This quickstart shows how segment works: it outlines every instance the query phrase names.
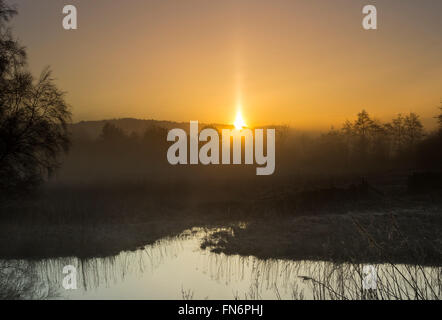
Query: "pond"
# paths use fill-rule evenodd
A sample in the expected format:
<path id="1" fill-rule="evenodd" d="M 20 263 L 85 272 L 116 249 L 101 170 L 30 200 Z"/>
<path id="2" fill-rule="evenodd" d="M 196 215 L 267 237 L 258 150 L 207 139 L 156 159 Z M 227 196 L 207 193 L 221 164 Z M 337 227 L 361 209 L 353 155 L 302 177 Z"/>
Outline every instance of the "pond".
<path id="1" fill-rule="evenodd" d="M 89 259 L 67 258 L 49 259 L 38 261 L 4 261 L 0 263 L 1 281 L 2 298 L 46 299 L 223 299 L 401 299 L 440 299 L 442 290 L 442 268 L 413 265 L 397 265 L 389 264 L 367 265 L 346 263 L 340 264 L 323 261 L 298 261 L 275 259 L 262 260 L 255 257 L 213 253 L 208 249 L 200 249 L 201 240 L 207 231 L 194 229 L 174 238 L 160 240 L 139 250 L 124 252 L 112 257 L 100 257 Z M 67 264 L 76 267 L 77 290 L 67 290 L 63 289 L 63 269 Z"/>

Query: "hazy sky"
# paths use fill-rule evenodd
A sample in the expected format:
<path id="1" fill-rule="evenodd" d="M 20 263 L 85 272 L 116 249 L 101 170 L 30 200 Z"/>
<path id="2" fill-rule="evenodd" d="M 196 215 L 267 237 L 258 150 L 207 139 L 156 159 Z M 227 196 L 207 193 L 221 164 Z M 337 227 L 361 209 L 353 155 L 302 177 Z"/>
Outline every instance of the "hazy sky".
<path id="1" fill-rule="evenodd" d="M 303 128 L 325 128 L 352 117 L 363 108 L 380 119 L 387 119 L 399 112 L 416 112 L 429 119 L 436 114 L 442 92 L 442 0 L 390 0 L 380 1 L 358 0 L 132 0 L 8 0 L 18 5 L 19 15 L 13 22 L 15 33 L 28 49 L 31 68 L 37 75 L 46 64 L 51 66 L 61 88 L 67 91 L 75 121 L 120 117 L 149 118 L 182 121 L 197 120 L 204 122 L 230 123 L 234 120 L 237 104 L 241 100 L 244 118 L 250 124 L 284 123 Z M 378 10 L 378 31 L 362 30 L 362 6 L 374 3 Z M 62 7 L 69 4 L 77 5 L 79 30 L 67 31 L 62 28 Z"/>

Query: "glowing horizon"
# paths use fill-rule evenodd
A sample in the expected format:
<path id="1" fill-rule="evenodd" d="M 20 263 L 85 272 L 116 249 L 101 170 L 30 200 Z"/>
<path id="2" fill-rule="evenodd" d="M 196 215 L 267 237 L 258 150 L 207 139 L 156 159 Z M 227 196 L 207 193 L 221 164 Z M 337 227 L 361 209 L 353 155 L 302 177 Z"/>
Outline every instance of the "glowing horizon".
<path id="1" fill-rule="evenodd" d="M 19 16 L 13 19 L 13 32 L 28 49 L 29 64 L 36 77 L 46 65 L 50 65 L 61 89 L 67 92 L 67 100 L 73 108 L 73 121 L 121 118 L 155 119 L 185 122 L 195 118 L 204 123 L 231 123 L 238 100 L 242 105 L 242 116 L 246 115 L 248 125 L 284 124 L 303 129 L 325 129 L 342 124 L 347 119 L 353 119 L 363 108 L 380 120 L 388 120 L 400 113 L 414 112 L 420 115 L 425 125 L 434 124 L 441 96 L 442 70 L 442 45 L 440 12 L 442 3 L 433 1 L 393 0 L 377 4 L 379 15 L 379 31 L 364 31 L 361 26 L 363 1 L 344 1 L 337 3 L 326 1 L 289 0 L 259 1 L 252 0 L 212 2 L 194 0 L 190 3 L 173 0 L 163 2 L 134 0 L 128 7 L 101 0 L 94 1 L 76 0 L 79 11 L 79 29 L 71 32 L 60 27 L 60 10 L 55 10 L 53 0 L 9 0 L 18 5 Z"/>
<path id="2" fill-rule="evenodd" d="M 241 130 L 247 126 L 242 116 L 242 114 L 241 109 L 238 109 L 236 118 L 234 122 L 235 129 L 237 130 Z"/>

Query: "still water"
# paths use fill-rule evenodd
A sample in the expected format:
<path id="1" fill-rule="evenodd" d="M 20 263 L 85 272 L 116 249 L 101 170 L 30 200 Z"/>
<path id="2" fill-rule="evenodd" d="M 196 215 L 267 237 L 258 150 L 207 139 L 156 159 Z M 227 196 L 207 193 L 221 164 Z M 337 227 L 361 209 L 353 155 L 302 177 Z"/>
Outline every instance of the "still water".
<path id="1" fill-rule="evenodd" d="M 2 290 L 20 291 L 20 297 L 27 299 L 362 299 L 374 298 L 383 299 L 440 299 L 442 290 L 442 268 L 386 264 L 370 266 L 375 274 L 367 274 L 363 264 L 337 264 L 319 261 L 296 261 L 275 259 L 263 260 L 251 256 L 247 257 L 235 255 L 216 254 L 200 248 L 201 238 L 205 235 L 203 230 L 193 230 L 171 239 L 164 239 L 137 251 L 123 252 L 114 257 L 106 257 L 83 260 L 72 258 L 49 259 L 37 262 L 15 261 L 2 262 Z M 77 290 L 67 290 L 63 289 L 63 268 L 66 264 L 77 268 Z M 375 285 L 376 290 L 366 290 L 368 286 Z"/>

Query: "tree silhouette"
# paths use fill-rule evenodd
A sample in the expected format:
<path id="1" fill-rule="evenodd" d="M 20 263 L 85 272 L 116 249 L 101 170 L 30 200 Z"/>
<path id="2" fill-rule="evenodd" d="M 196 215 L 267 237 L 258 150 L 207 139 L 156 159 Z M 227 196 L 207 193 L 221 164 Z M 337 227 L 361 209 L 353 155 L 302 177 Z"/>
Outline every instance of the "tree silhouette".
<path id="1" fill-rule="evenodd" d="M 404 120 L 405 134 L 405 140 L 408 147 L 414 148 L 417 143 L 421 140 L 424 134 L 423 131 L 423 126 L 419 118 L 419 116 L 414 113 L 410 113 L 410 114 L 406 116 Z"/>
<path id="2" fill-rule="evenodd" d="M 127 137 L 123 130 L 120 128 L 111 123 L 108 122 L 107 121 L 103 127 L 102 132 L 100 136 L 101 140 L 102 140 L 107 143 L 120 143 L 124 141 Z"/>
<path id="3" fill-rule="evenodd" d="M 441 101 L 439 109 L 440 109 L 440 113 L 437 117 L 439 125 L 439 131 L 442 132 L 442 101 Z"/>
<path id="4" fill-rule="evenodd" d="M 421 141 L 424 135 L 424 131 L 423 126 L 419 118 L 419 116 L 414 113 L 409 114 L 404 116 L 400 114 L 389 123 L 385 125 L 387 131 L 390 137 L 392 146 L 391 147 L 394 155 L 400 154 L 401 152 L 405 152 L 416 147 L 417 143 Z"/>
<path id="5" fill-rule="evenodd" d="M 70 113 L 69 108 L 64 99 L 64 93 L 55 86 L 50 70 L 46 68 L 38 79 L 34 79 L 27 67 L 25 50 L 14 38 L 8 25 L 11 18 L 17 13 L 15 9 L 9 6 L 0 0 L 0 190 L 10 190 L 34 186 L 60 165 L 60 153 L 69 149 L 69 138 L 67 124 L 70 120 Z"/>
<path id="6" fill-rule="evenodd" d="M 367 139 L 370 131 L 372 128 L 374 123 L 373 121 L 365 110 L 362 110 L 359 114 L 358 112 L 357 118 L 353 126 L 353 129 L 358 136 L 364 139 Z"/>
<path id="7" fill-rule="evenodd" d="M 404 136 L 405 135 L 404 130 L 405 132 L 404 123 L 404 118 L 402 114 L 398 114 L 397 117 L 392 120 L 391 123 L 387 123 L 385 126 L 388 133 L 390 137 L 391 143 L 392 153 L 395 155 L 402 151 L 403 150 L 405 141 Z"/>

